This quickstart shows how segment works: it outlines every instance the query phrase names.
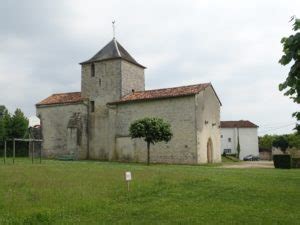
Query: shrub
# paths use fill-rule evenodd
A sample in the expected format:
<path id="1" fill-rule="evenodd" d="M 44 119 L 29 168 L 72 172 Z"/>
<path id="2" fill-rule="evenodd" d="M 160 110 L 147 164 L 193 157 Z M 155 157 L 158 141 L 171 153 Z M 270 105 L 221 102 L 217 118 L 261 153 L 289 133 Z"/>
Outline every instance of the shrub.
<path id="1" fill-rule="evenodd" d="M 291 167 L 292 162 L 291 161 L 291 156 L 289 155 L 274 155 L 273 158 L 273 160 L 275 168 L 290 169 Z"/>
<path id="2" fill-rule="evenodd" d="M 292 168 L 300 168 L 300 158 L 292 158 Z"/>

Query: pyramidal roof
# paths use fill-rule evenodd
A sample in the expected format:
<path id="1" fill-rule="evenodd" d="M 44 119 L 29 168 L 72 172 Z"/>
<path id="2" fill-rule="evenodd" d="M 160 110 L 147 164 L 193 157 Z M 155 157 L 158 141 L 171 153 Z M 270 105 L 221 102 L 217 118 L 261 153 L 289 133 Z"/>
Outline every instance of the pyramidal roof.
<path id="1" fill-rule="evenodd" d="M 114 37 L 109 43 L 105 46 L 96 54 L 90 59 L 79 64 L 86 64 L 94 62 L 103 61 L 111 59 L 122 59 L 134 64 L 143 68 L 145 68 L 145 67 L 137 62 L 123 47 Z"/>

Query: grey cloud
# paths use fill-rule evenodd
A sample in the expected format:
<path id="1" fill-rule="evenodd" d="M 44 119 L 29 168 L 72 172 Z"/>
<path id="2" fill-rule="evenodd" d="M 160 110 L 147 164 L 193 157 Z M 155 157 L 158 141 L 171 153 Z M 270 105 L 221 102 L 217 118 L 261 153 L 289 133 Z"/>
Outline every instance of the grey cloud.
<path id="1" fill-rule="evenodd" d="M 121 44 L 142 64 L 148 67 L 146 71 L 146 88 L 159 88 L 212 81 L 223 103 L 222 112 L 222 119 L 249 119 L 259 124 L 281 124 L 293 121 L 290 115 L 298 107 L 277 90 L 278 83 L 284 80 L 289 68 L 280 67 L 277 62 L 281 54 L 280 37 L 291 34 L 291 26 L 288 22 L 291 15 L 298 14 L 295 10 L 300 8 L 299 1 L 219 1 L 160 1 L 156 0 L 151 2 L 114 0 L 109 2 L 92 0 L 56 1 L 2 1 L 0 5 L 0 103 L 8 106 L 11 110 L 20 107 L 29 115 L 35 114 L 34 104 L 54 92 L 76 91 L 80 89 L 80 67 L 78 63 L 87 59 L 93 55 L 111 39 L 111 19 L 117 19 L 117 37 Z M 279 133 L 292 131 L 290 127 L 273 131 Z"/>

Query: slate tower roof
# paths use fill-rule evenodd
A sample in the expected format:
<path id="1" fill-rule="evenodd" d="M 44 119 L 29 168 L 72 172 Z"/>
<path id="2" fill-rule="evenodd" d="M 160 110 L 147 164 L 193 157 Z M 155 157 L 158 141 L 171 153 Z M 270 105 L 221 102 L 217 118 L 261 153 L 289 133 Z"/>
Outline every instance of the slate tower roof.
<path id="1" fill-rule="evenodd" d="M 134 64 L 143 68 L 145 68 L 145 67 L 137 62 L 125 49 L 114 37 L 112 40 L 97 53 L 90 59 L 79 64 L 87 64 L 89 63 L 103 61 L 111 59 L 122 59 Z"/>

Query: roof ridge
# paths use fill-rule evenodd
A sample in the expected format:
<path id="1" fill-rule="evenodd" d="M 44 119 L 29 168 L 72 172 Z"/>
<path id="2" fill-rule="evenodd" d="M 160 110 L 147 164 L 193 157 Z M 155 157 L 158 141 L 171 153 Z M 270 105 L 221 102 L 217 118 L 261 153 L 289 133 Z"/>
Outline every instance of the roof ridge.
<path id="1" fill-rule="evenodd" d="M 254 123 L 249 120 L 226 120 L 228 121 L 221 120 L 220 123 L 221 123 L 221 127 L 224 128 L 237 128 L 235 127 L 244 128 L 255 128 L 253 127 L 257 128 L 259 127 L 258 125 Z"/>
<path id="2" fill-rule="evenodd" d="M 115 38 L 113 38 L 114 43 L 118 54 L 120 58 L 121 57 L 122 57 L 119 50 L 118 45 L 118 44 Z"/>
<path id="3" fill-rule="evenodd" d="M 140 67 L 145 68 L 147 68 L 137 62 L 121 44 L 114 38 L 108 43 L 99 51 L 92 57 L 90 59 L 80 63 L 81 65 L 90 63 L 95 62 L 108 60 L 113 59 L 119 59 L 119 58 L 134 64 Z"/>
<path id="4" fill-rule="evenodd" d="M 79 92 L 71 92 L 57 93 L 53 93 L 52 96 L 55 95 L 69 94 L 71 94 L 80 93 L 81 95 L 81 91 L 77 91 Z"/>
<path id="5" fill-rule="evenodd" d="M 192 95 L 195 95 L 201 92 L 206 90 L 206 88 L 211 87 L 213 88 L 211 83 L 201 83 L 199 84 L 195 84 L 183 86 L 172 87 L 159 89 L 155 89 L 142 91 L 138 91 L 130 93 L 121 97 L 121 99 L 117 101 L 106 103 L 109 105 L 113 104 L 126 103 L 124 102 L 139 101 L 150 100 L 168 98 L 180 97 Z M 222 104 L 219 99 L 214 90 L 213 90 L 216 96 L 221 106 Z"/>
<path id="6" fill-rule="evenodd" d="M 191 85 L 185 85 L 181 86 L 169 87 L 165 88 L 153 89 L 141 91 L 135 91 L 134 93 L 148 92 L 153 91 L 161 90 L 172 89 L 179 88 L 190 87 L 194 86 L 207 85 L 211 85 L 210 81 L 209 83 L 202 83 Z M 130 94 L 132 94 L 131 92 Z"/>
<path id="7" fill-rule="evenodd" d="M 223 120 L 220 122 L 238 122 L 245 121 L 252 122 L 249 120 Z"/>

